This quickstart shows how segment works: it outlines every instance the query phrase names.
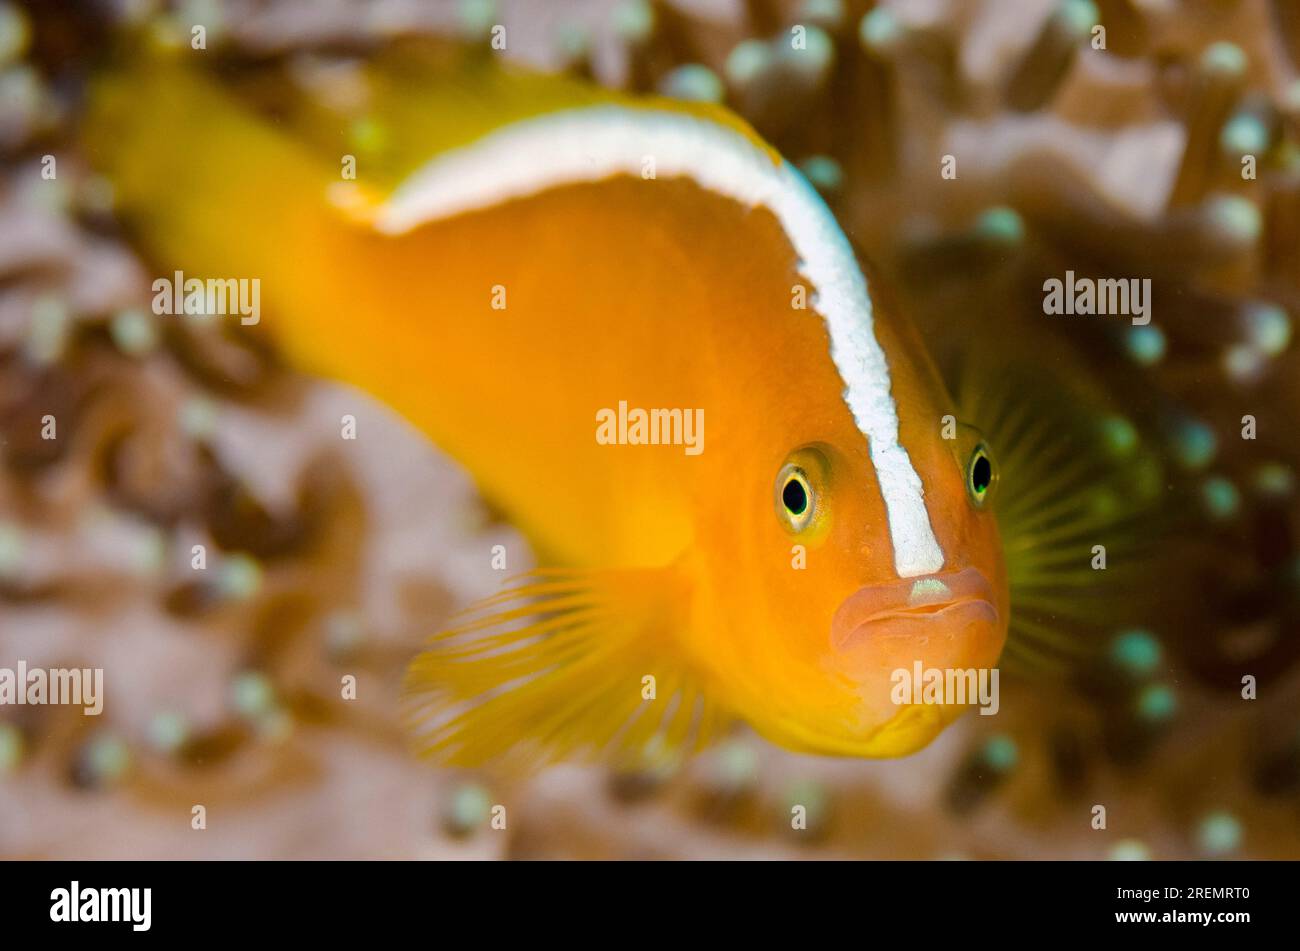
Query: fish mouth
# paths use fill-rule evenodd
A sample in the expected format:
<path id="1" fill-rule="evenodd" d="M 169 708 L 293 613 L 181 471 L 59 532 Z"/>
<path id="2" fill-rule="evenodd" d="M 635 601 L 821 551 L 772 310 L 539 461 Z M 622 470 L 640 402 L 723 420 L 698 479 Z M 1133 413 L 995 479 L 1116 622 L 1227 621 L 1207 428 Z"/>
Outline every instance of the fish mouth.
<path id="1" fill-rule="evenodd" d="M 969 568 L 863 587 L 845 599 L 831 620 L 831 643 L 837 650 L 846 651 L 873 644 L 880 646 L 947 633 L 950 637 L 964 635 L 983 640 L 1000 629 L 1000 618 L 993 587 L 977 568 Z"/>

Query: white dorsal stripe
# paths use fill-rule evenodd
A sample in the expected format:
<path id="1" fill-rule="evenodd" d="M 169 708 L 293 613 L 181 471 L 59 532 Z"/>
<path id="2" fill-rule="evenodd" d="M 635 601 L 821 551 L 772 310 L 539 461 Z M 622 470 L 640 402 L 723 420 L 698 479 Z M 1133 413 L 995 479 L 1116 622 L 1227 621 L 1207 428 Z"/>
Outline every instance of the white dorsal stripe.
<path id="1" fill-rule="evenodd" d="M 492 206 L 560 186 L 624 175 L 641 177 L 646 160 L 653 158 L 656 177 L 691 179 L 701 187 L 751 207 L 766 207 L 778 218 L 799 259 L 799 269 L 812 291 L 811 301 L 826 321 L 832 358 L 844 383 L 843 398 L 867 440 L 886 509 L 897 575 L 910 577 L 938 572 L 945 562 L 924 502 L 922 482 L 899 438 L 899 422 L 887 361 L 873 331 L 873 310 L 865 279 L 849 243 L 829 209 L 800 173 L 783 161 L 778 163 L 741 133 L 717 123 L 676 112 L 602 105 L 543 115 L 506 126 L 465 147 L 438 156 L 407 179 L 379 211 L 375 225 L 384 233 L 399 234 L 426 222 Z"/>

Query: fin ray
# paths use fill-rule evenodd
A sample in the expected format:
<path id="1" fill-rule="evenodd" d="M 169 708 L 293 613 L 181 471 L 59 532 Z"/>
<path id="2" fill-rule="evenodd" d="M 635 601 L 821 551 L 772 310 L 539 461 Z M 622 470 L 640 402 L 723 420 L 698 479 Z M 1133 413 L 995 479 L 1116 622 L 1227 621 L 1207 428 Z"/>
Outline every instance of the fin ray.
<path id="1" fill-rule="evenodd" d="M 566 573 L 562 576 L 526 575 L 460 614 L 458 623 L 434 635 L 408 671 L 407 682 L 420 753 L 454 765 L 476 765 L 492 760 L 527 769 L 561 757 L 621 758 L 639 766 L 654 758 L 689 752 L 710 742 L 721 719 L 675 650 L 674 625 L 680 624 L 680 584 L 670 568 Z M 655 700 L 642 699 L 644 676 L 655 677 Z"/>

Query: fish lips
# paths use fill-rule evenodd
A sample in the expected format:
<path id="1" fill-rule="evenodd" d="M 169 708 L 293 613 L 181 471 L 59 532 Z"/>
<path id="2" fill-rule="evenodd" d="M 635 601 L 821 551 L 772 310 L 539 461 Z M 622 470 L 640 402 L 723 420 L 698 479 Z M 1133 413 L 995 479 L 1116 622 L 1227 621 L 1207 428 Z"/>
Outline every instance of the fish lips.
<path id="1" fill-rule="evenodd" d="M 924 644 L 934 635 L 960 633 L 982 640 L 1000 631 L 1000 618 L 994 589 L 984 574 L 973 566 L 958 570 L 864 587 L 848 597 L 835 612 L 831 624 L 831 644 L 839 651 L 851 651 L 873 645 L 883 648 L 898 648 L 917 639 Z"/>

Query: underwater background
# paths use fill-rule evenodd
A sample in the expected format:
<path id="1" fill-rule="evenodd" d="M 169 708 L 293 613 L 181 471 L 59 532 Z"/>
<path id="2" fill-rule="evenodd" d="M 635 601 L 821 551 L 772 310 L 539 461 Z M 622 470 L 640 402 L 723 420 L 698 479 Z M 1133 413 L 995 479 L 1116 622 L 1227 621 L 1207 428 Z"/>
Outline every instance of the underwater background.
<path id="1" fill-rule="evenodd" d="M 1300 306 L 1300 7 L 1291 0 L 837 0 L 486 2 L 231 0 L 170 4 L 125 1 L 0 3 L 0 664 L 107 668 L 105 714 L 86 718 L 77 707 L 0 706 L 0 856 L 7 858 L 1300 858 L 1300 365 L 1292 331 Z M 398 36 L 424 35 L 622 88 L 726 102 L 807 174 L 916 323 L 962 401 L 1024 409 L 1065 437 L 1033 471 L 1046 490 L 1125 528 L 1112 573 L 1070 576 L 1017 619 L 1033 635 L 1009 650 L 997 717 L 966 716 L 921 753 L 895 761 L 849 761 L 786 754 L 744 730 L 676 770 L 637 774 L 564 764 L 526 781 L 433 768 L 412 756 L 400 716 L 404 666 L 453 612 L 499 589 L 491 548 L 525 544 L 478 499 L 468 478 L 395 415 L 365 400 L 368 451 L 343 448 L 337 423 L 363 396 L 298 374 L 218 320 L 156 320 L 149 311 L 151 271 L 113 221 L 111 191 L 76 150 L 75 125 L 87 81 L 117 34 L 147 25 L 184 34 L 201 22 L 218 68 L 279 62 L 308 90 L 340 97 L 371 54 Z M 1152 279 L 1152 323 L 1046 317 L 1042 283 L 1066 273 Z M 384 128 L 360 119 L 351 133 L 359 156 L 384 147 Z M 956 177 L 942 177 L 933 157 L 959 156 Z M 506 51 L 489 49 L 492 25 L 507 27 Z M 792 805 L 807 808 L 808 829 L 791 829 Z M 207 830 L 190 828 L 194 804 L 206 806 Z M 208 550 L 206 571 L 191 569 L 194 544 Z M 58 439 L 40 437 L 46 414 L 58 418 Z M 339 696 L 344 675 L 357 677 L 356 700 Z M 57 179 L 41 178 L 44 156 L 57 157 Z"/>

